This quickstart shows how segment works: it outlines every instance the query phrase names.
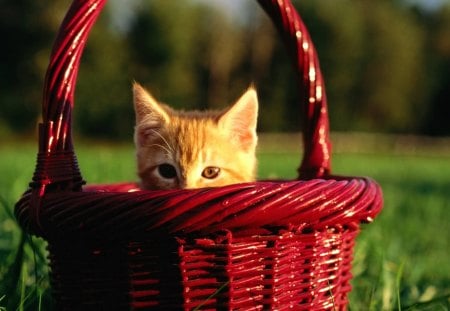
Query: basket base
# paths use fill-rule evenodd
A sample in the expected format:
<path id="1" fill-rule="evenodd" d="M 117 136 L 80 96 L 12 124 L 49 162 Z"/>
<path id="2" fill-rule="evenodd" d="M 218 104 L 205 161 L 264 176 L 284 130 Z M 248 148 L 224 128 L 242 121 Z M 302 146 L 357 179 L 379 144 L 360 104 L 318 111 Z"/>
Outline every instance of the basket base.
<path id="1" fill-rule="evenodd" d="M 346 310 L 347 294 L 350 290 L 351 264 L 354 240 L 358 232 L 358 226 L 350 228 L 298 233 L 284 230 L 276 234 L 234 237 L 231 232 L 225 231 L 205 237 L 186 236 L 176 237 L 153 235 L 138 241 L 120 241 L 104 243 L 75 239 L 63 242 L 49 242 L 52 287 L 57 310 L 249 310 Z"/>

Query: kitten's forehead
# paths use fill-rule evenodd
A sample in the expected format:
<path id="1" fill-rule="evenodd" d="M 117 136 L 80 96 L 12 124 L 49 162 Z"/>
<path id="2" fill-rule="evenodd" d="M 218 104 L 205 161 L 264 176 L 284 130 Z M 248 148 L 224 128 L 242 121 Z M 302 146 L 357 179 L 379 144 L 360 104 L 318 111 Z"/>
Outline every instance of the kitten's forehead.
<path id="1" fill-rule="evenodd" d="M 189 117 L 183 116 L 178 118 L 178 120 L 174 120 L 174 129 L 175 133 L 173 133 L 172 138 L 176 140 L 175 145 L 177 146 L 179 159 L 182 164 L 187 165 L 197 162 L 203 158 L 205 153 L 209 148 L 212 138 L 217 131 L 217 127 L 214 120 L 208 117 Z"/>

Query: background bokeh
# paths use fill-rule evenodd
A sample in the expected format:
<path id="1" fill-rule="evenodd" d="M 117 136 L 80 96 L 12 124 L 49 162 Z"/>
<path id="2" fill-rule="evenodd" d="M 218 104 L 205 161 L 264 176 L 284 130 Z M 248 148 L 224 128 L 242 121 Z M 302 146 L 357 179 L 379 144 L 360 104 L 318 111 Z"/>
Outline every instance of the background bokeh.
<path id="1" fill-rule="evenodd" d="M 249 84 L 256 83 L 262 108 L 259 123 L 259 131 L 296 131 L 300 129 L 299 107 L 295 76 L 281 41 L 269 20 L 255 1 L 220 1 L 113 0 L 106 7 L 89 38 L 82 60 L 76 93 L 75 132 L 83 136 L 120 139 L 130 139 L 133 123 L 131 84 L 134 79 L 147 86 L 157 98 L 176 107 L 185 109 L 223 107 L 236 99 Z M 450 1 L 380 0 L 376 1 L 324 0 L 293 1 L 305 20 L 317 48 L 326 82 L 332 131 L 359 131 L 438 135 L 450 135 L 450 92 Z M 2 42 L 0 53 L 0 137 L 33 133 L 39 116 L 43 79 L 56 31 L 70 1 L 66 0 L 2 0 L 0 14 L 0 27 Z"/>

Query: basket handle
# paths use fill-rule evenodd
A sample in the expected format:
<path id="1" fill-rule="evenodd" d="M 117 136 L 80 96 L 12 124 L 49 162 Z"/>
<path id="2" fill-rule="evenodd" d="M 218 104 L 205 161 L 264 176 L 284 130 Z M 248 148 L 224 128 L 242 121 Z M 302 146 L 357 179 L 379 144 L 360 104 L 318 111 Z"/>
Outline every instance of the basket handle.
<path id="1" fill-rule="evenodd" d="M 73 146 L 71 132 L 71 117 L 74 104 L 74 94 L 80 59 L 90 31 L 107 0 L 74 0 L 62 23 L 53 48 L 45 80 L 42 110 L 43 121 L 40 125 L 38 161 L 32 185 L 34 189 L 39 189 L 38 194 L 42 196 L 47 185 L 58 183 L 61 188 L 79 189 L 82 182 L 81 174 L 78 168 Z M 303 132 L 304 154 L 299 170 L 299 178 L 313 178 L 327 175 L 330 171 L 330 147 L 328 118 L 324 82 L 319 66 L 317 54 L 306 27 L 294 7 L 289 0 L 257 0 L 271 18 L 278 29 L 289 51 L 299 76 L 299 87 L 303 109 Z"/>
<path id="2" fill-rule="evenodd" d="M 292 60 L 298 75 L 298 86 L 302 108 L 303 128 L 303 143 L 304 153 L 302 161 L 298 171 L 300 179 L 316 178 L 329 175 L 331 168 L 331 145 L 329 135 L 329 123 L 326 94 L 324 81 L 319 62 L 317 52 L 307 29 L 300 16 L 290 0 L 257 0 L 272 20 L 281 35 Z"/>

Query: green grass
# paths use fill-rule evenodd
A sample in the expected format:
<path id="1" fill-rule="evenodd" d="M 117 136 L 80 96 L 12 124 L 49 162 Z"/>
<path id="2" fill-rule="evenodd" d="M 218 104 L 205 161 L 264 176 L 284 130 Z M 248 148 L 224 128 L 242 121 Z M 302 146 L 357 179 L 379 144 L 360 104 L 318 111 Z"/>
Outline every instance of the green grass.
<path id="1" fill-rule="evenodd" d="M 388 150 L 374 150 L 367 154 L 338 152 L 333 159 L 333 173 L 338 174 L 374 177 L 383 187 L 385 206 L 383 210 L 371 225 L 364 226 L 357 242 L 353 267 L 353 290 L 350 295 L 349 310 L 450 310 L 450 158 L 449 154 L 424 152 L 400 155 Z M 1 143 L 0 159 L 0 310 L 47 310 L 50 304 L 48 288 L 47 268 L 45 264 L 45 244 L 40 240 L 23 234 L 12 215 L 13 206 L 31 179 L 35 165 L 36 143 Z M 92 143 L 76 145 L 78 158 L 83 176 L 89 183 L 124 181 L 135 180 L 134 152 L 131 145 L 115 145 Z M 259 156 L 261 178 L 294 178 L 301 159 L 292 141 L 284 148 L 268 144 L 263 141 Z"/>

